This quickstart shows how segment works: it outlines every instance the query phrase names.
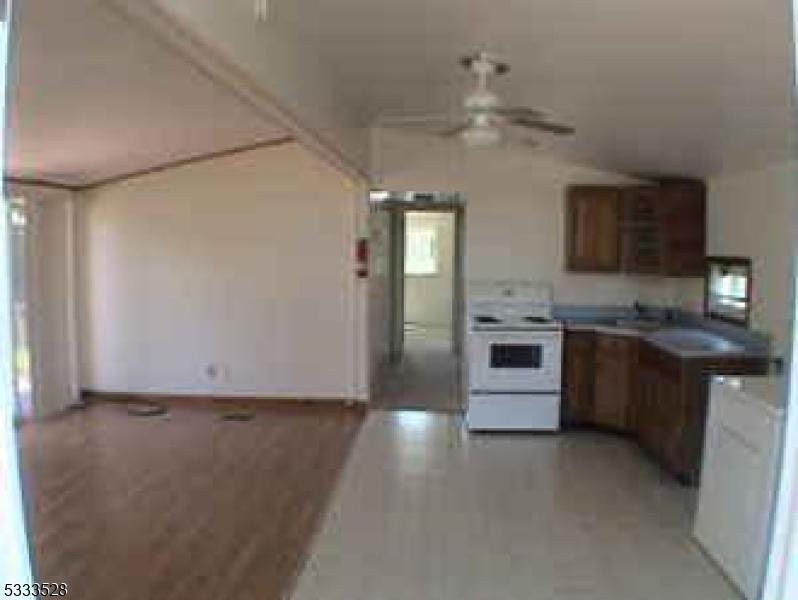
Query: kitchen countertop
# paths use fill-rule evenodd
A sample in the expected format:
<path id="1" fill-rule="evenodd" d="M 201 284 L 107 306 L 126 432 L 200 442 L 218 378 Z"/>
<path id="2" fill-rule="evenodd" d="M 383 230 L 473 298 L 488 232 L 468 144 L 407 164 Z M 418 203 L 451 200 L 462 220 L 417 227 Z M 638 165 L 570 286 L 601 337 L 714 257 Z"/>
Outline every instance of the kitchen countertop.
<path id="1" fill-rule="evenodd" d="M 565 322 L 565 328 L 570 331 L 580 331 L 600 333 L 615 335 L 632 336 L 639 337 L 645 333 L 641 330 L 613 325 L 597 323 L 573 322 Z"/>
<path id="2" fill-rule="evenodd" d="M 767 359 L 768 355 L 759 349 L 751 349 L 718 333 L 709 332 L 701 328 L 682 324 L 663 324 L 657 327 L 638 328 L 622 325 L 615 325 L 604 322 L 566 321 L 565 326 L 568 331 L 589 331 L 611 335 L 632 336 L 639 338 L 669 353 L 686 359 L 693 358 L 702 358 L 725 357 Z M 699 341 L 705 341 L 706 346 L 701 348 L 696 347 L 695 340 L 690 338 L 699 338 Z"/>
<path id="3" fill-rule="evenodd" d="M 785 379 L 781 376 L 719 376 L 712 379 L 713 383 L 717 385 L 723 385 L 752 401 L 759 402 L 777 411 L 783 411 L 785 406 Z"/>

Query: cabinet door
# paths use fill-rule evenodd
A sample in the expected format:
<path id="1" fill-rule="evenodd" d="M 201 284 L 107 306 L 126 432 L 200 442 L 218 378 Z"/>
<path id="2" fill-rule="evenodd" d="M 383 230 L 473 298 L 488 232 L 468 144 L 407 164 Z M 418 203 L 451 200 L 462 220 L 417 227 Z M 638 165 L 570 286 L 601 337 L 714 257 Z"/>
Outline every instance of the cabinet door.
<path id="1" fill-rule="evenodd" d="M 683 481 L 690 481 L 692 472 L 693 456 L 686 444 L 685 436 L 689 427 L 686 406 L 687 399 L 684 392 L 684 374 L 679 359 L 669 357 L 644 343 L 640 352 L 640 365 L 638 371 L 638 413 L 636 421 L 637 434 L 639 443 L 655 457 L 660 464 Z"/>
<path id="2" fill-rule="evenodd" d="M 620 244 L 621 188 L 613 186 L 572 186 L 568 188 L 566 218 L 566 265 L 568 270 L 586 272 L 616 272 L 620 270 Z"/>
<path id="3" fill-rule="evenodd" d="M 594 362 L 595 358 L 594 345 L 594 334 L 590 332 L 567 332 L 565 338 L 564 369 L 564 385 L 563 422 L 567 425 L 585 425 L 592 422 L 594 379 Z"/>
<path id="4" fill-rule="evenodd" d="M 596 343 L 596 364 L 593 420 L 596 425 L 619 431 L 629 430 L 630 416 L 632 373 L 633 346 L 634 338 L 603 334 L 599 334 Z"/>
<path id="5" fill-rule="evenodd" d="M 663 182 L 660 187 L 661 203 L 660 225 L 663 238 L 663 263 L 661 272 L 665 275 L 674 276 L 700 276 L 704 275 L 706 248 L 705 240 L 706 218 L 705 188 L 703 183 L 696 181 Z"/>
<path id="6" fill-rule="evenodd" d="M 657 439 L 657 416 L 659 401 L 658 397 L 659 389 L 659 375 L 657 370 L 648 365 L 641 365 L 638 374 L 637 418 L 635 423 L 638 442 L 644 448 L 655 455 L 659 454 Z"/>
<path id="7" fill-rule="evenodd" d="M 622 271 L 631 273 L 654 274 L 659 273 L 663 266 L 663 240 L 661 234 L 659 209 L 660 205 L 659 187 L 655 186 L 632 186 L 623 191 L 622 200 L 621 247 L 622 257 Z"/>

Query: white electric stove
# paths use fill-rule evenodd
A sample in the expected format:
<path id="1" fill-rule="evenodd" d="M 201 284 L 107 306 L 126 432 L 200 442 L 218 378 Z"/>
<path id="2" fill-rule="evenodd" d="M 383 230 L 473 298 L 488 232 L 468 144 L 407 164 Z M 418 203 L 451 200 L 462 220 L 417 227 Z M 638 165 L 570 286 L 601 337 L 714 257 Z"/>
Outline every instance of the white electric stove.
<path id="1" fill-rule="evenodd" d="M 562 345 L 563 333 L 561 324 L 552 318 L 552 294 L 550 286 L 525 282 L 485 282 L 470 285 L 467 320 L 467 385 L 468 395 L 466 422 L 469 430 L 512 430 L 557 431 L 560 427 Z"/>

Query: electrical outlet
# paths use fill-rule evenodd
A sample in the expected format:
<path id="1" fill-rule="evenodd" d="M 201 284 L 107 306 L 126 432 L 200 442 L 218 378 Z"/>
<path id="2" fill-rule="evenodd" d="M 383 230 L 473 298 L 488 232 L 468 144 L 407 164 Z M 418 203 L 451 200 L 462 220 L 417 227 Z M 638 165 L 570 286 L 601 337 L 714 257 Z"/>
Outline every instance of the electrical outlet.
<path id="1" fill-rule="evenodd" d="M 213 364 L 208 364 L 205 369 L 205 374 L 208 380 L 214 381 L 218 379 L 219 375 L 219 369 L 217 365 Z"/>
<path id="2" fill-rule="evenodd" d="M 232 374 L 231 367 L 226 364 L 222 366 L 222 376 L 225 383 L 230 383 L 232 380 Z"/>

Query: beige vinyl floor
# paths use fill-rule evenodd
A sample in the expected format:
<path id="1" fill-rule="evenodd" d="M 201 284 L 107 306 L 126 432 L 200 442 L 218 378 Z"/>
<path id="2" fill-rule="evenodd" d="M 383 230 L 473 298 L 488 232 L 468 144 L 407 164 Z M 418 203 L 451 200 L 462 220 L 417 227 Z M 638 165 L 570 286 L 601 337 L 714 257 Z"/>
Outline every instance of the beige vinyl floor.
<path id="1" fill-rule="evenodd" d="M 610 435 L 582 432 L 553 435 L 470 435 L 462 431 L 460 416 L 412 411 L 372 411 L 364 425 L 293 595 L 294 600 L 739 600 L 739 596 L 690 539 L 695 494 L 666 476 L 630 442 Z"/>

